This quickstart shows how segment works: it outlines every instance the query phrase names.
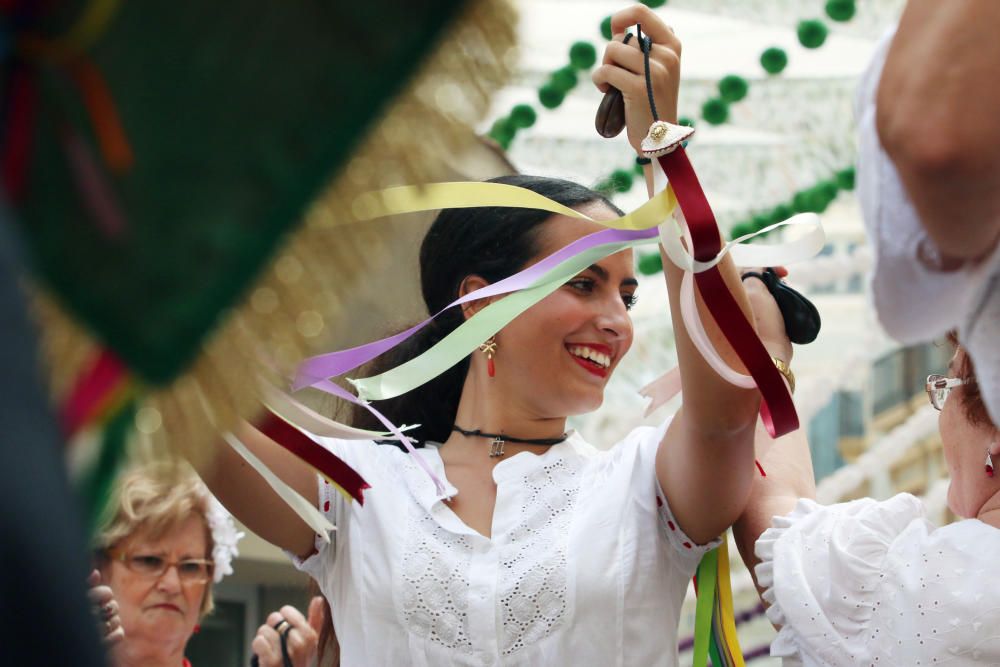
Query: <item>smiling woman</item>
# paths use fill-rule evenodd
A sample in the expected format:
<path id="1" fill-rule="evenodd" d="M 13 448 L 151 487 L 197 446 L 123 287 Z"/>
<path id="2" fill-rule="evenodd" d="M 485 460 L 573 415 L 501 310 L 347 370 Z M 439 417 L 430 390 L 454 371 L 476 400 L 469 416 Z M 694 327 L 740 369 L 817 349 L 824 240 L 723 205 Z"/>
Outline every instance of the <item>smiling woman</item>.
<path id="1" fill-rule="evenodd" d="M 525 391 L 545 402 L 579 400 L 568 395 L 563 376 L 555 370 L 569 364 L 579 373 L 579 365 L 608 378 L 613 357 L 616 364 L 631 344 L 632 326 L 626 312 L 635 298 L 636 283 L 629 250 L 596 263 L 544 300 L 545 307 L 529 309 L 491 339 L 495 374 L 489 375 L 487 354 L 474 354 L 417 390 L 379 404 L 397 423 L 420 424 L 420 440 L 445 443 L 455 426 L 494 432 L 500 430 L 522 438 L 561 434 L 559 425 L 549 434 L 520 434 L 512 424 L 490 424 L 475 416 L 460 414 L 459 403 L 467 379 L 486 377 L 490 384 L 469 389 L 481 393 L 484 389 L 514 399 Z M 582 236 L 603 229 L 599 225 L 553 215 L 541 210 L 482 207 L 444 210 L 429 229 L 420 250 L 422 294 L 429 312 L 437 312 L 456 298 L 507 277 Z M 599 219 L 610 219 L 623 213 L 604 197 L 583 186 L 557 179 L 517 175 L 495 178 L 491 182 L 525 188 Z M 410 340 L 375 361 L 366 374 L 373 375 L 404 363 L 427 350 L 492 301 L 485 299 L 446 311 Z M 616 331 L 598 336 L 571 331 L 584 325 L 592 311 L 605 309 L 610 299 Z M 584 413 L 599 407 L 604 383 L 588 385 L 590 397 L 585 405 L 552 406 L 544 411 L 557 415 Z M 366 410 L 358 406 L 351 421 L 358 426 L 381 431 L 382 425 Z M 608 362 L 603 369 L 572 352 L 569 346 L 607 355 Z M 551 335 L 562 330 L 562 337 L 537 335 L 543 331 Z"/>
<path id="2" fill-rule="evenodd" d="M 377 405 L 396 424 L 420 425 L 409 433 L 421 441 L 413 454 L 377 443 L 316 438 L 371 483 L 363 504 L 347 502 L 326 480 L 248 424 L 237 435 L 281 479 L 315 504 L 338 530 L 320 538 L 281 502 L 269 486 L 228 447 L 219 448 L 214 468 L 204 475 L 210 487 L 253 531 L 287 550 L 317 582 L 331 606 L 344 665 L 677 665 L 677 627 L 684 594 L 702 555 L 719 543 L 717 538 L 742 511 L 754 474 L 753 443 L 759 394 L 722 381 L 700 356 L 682 326 L 675 326 L 684 402 L 681 412 L 658 427 L 640 427 L 603 452 L 566 429 L 567 418 L 599 408 L 606 385 L 634 340 L 630 311 L 637 287 L 632 252 L 624 249 L 590 265 L 503 326 L 476 351 L 426 384 Z M 563 180 L 521 175 L 494 180 L 538 193 L 591 218 L 583 220 L 534 209 L 485 207 L 442 210 L 420 248 L 420 282 L 429 313 L 513 275 L 593 233 L 622 213 L 596 191 Z M 655 43 L 649 57 L 658 110 L 675 121 L 680 46 L 673 32 L 648 8 L 639 4 L 611 18 L 616 35 L 593 79 L 602 91 L 612 85 L 623 93 L 630 140 L 637 151 L 652 121 L 643 72 L 644 53 L 622 41 L 625 28 L 639 22 Z M 421 355 L 486 308 L 517 295 L 478 298 L 446 311 L 366 371 L 378 373 Z M 777 306 L 765 290 L 771 306 L 756 317 L 766 347 L 787 365 L 791 348 Z M 726 286 L 747 315 L 750 307 L 730 258 L 718 264 Z M 707 334 L 727 362 L 744 371 L 701 303 Z M 679 325 L 680 269 L 665 268 L 671 314 Z M 367 410 L 356 410 L 352 426 L 382 430 Z M 441 495 L 418 462 L 444 482 Z"/>
<path id="3" fill-rule="evenodd" d="M 229 565 L 238 536 L 228 516 L 194 475 L 173 465 L 157 464 L 133 469 L 119 480 L 114 500 L 99 535 L 95 556 L 102 581 L 112 588 L 126 638 L 113 647 L 114 667 L 178 667 L 189 664 L 184 657 L 184 650 L 199 621 L 213 609 L 212 585 L 217 576 L 231 571 Z"/>

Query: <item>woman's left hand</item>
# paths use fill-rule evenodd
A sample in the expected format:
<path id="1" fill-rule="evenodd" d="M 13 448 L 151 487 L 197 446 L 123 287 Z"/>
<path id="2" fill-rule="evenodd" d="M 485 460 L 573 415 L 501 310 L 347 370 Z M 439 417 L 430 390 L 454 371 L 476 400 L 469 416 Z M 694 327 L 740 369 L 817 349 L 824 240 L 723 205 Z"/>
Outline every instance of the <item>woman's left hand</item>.
<path id="1" fill-rule="evenodd" d="M 295 607 L 287 605 L 269 615 L 266 624 L 261 626 L 251 644 L 252 651 L 257 656 L 259 667 L 284 667 L 286 663 L 282 654 L 281 638 L 284 634 L 288 658 L 293 667 L 307 667 L 318 652 L 318 640 L 323 625 L 326 621 L 322 598 L 317 596 L 311 600 L 308 611 L 308 620 Z"/>
<path id="2" fill-rule="evenodd" d="M 792 345 L 785 328 L 784 318 L 773 296 L 762 280 L 754 277 L 748 277 L 743 280 L 743 285 L 748 297 L 753 312 L 755 328 L 762 343 L 770 355 L 790 365 L 793 352 Z M 746 268 L 741 270 L 741 275 L 750 272 L 762 273 L 764 268 Z M 786 271 L 779 266 L 777 269 L 779 276 L 787 275 Z"/>
<path id="3" fill-rule="evenodd" d="M 625 115 L 629 142 L 638 153 L 641 148 L 641 142 L 646 136 L 653 119 L 648 99 L 643 54 L 636 38 L 627 44 L 623 43 L 626 29 L 640 23 L 644 34 L 652 39 L 653 44 L 650 54 L 650 76 L 659 120 L 677 123 L 677 103 L 680 75 L 681 44 L 671 28 L 650 9 L 644 5 L 636 5 L 611 16 L 613 39 L 607 45 L 602 64 L 593 71 L 592 81 L 605 94 L 611 86 L 621 91 L 625 104 Z"/>

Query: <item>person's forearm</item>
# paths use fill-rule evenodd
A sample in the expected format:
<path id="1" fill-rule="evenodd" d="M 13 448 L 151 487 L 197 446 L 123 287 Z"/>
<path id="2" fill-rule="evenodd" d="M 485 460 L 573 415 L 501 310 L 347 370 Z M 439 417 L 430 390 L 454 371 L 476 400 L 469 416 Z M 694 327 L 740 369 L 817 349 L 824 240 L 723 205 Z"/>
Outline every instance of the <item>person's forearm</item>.
<path id="1" fill-rule="evenodd" d="M 760 398 L 756 389 L 739 388 L 720 377 L 705 360 L 688 335 L 681 317 L 679 289 L 682 273 L 664 257 L 664 268 L 668 287 L 682 387 L 683 405 L 670 426 L 657 454 L 657 474 L 676 518 L 689 537 L 700 543 L 706 543 L 724 531 L 743 511 L 754 472 L 753 459 L 754 426 Z M 706 333 L 724 361 L 737 371 L 745 373 L 745 369 L 700 299 L 696 297 Z M 737 302 L 752 321 L 747 299 L 731 261 L 727 258 L 719 266 Z"/>
<path id="2" fill-rule="evenodd" d="M 683 272 L 661 251 L 668 293 L 683 394 L 685 417 L 690 432 L 703 434 L 707 440 L 719 440 L 752 427 L 759 407 L 759 394 L 756 389 L 747 389 L 735 386 L 716 373 L 693 343 L 682 320 L 680 305 L 680 288 Z M 748 373 L 722 332 L 695 287 L 695 298 L 699 316 L 709 340 L 723 361 L 731 368 L 740 373 Z M 733 261 L 728 256 L 717 266 L 737 303 L 749 321 L 754 322 L 751 310 Z"/>
<path id="3" fill-rule="evenodd" d="M 784 515 L 791 511 L 799 498 L 815 498 L 815 482 L 808 442 L 802 428 L 775 440 L 771 439 L 763 425 L 758 422 L 755 441 L 757 457 L 767 476 L 758 476 L 754 479 L 746 509 L 733 526 L 734 539 L 745 563 L 757 583 L 754 568 L 759 561 L 754 553 L 756 541 L 765 530 L 771 526 L 774 517 Z"/>
<path id="4" fill-rule="evenodd" d="M 314 532 L 280 497 L 262 477 L 234 450 L 227 443 L 219 442 L 216 447 L 212 462 L 198 471 L 204 482 L 223 505 L 247 527 L 266 541 L 301 556 L 308 555 L 313 546 Z M 318 495 L 317 475 L 309 466 L 265 436 L 245 421 L 234 433 L 241 443 L 266 465 L 278 477 L 305 498 L 316 504 Z"/>
<path id="5" fill-rule="evenodd" d="M 995 0 L 909 0 L 883 69 L 877 97 L 877 128 L 880 141 L 897 168 L 903 184 L 933 242 L 945 257 L 969 261 L 984 257 L 1000 240 L 1000 107 L 1000 89 L 995 85 L 997 69 L 1000 65 L 1000 42 L 995 33 L 1000 21 L 1000 3 Z"/>

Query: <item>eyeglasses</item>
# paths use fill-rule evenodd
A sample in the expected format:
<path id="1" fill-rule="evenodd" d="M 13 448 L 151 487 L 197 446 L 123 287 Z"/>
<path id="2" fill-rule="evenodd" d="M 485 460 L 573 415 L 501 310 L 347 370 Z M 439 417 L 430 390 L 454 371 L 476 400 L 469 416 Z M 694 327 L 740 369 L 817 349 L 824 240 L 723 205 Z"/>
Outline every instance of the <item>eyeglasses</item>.
<path id="1" fill-rule="evenodd" d="M 942 375 L 932 374 L 927 377 L 925 388 L 932 406 L 939 411 L 942 410 L 946 400 L 953 388 L 965 384 L 965 380 L 958 378 L 948 378 Z"/>
<path id="2" fill-rule="evenodd" d="M 135 573 L 145 577 L 157 579 L 163 576 L 170 567 L 176 566 L 179 579 L 185 584 L 202 584 L 207 582 L 212 578 L 214 564 L 211 560 L 201 559 L 168 560 L 162 556 L 151 554 L 129 554 L 112 552 L 108 555 L 113 559 L 122 562 L 126 568 Z"/>

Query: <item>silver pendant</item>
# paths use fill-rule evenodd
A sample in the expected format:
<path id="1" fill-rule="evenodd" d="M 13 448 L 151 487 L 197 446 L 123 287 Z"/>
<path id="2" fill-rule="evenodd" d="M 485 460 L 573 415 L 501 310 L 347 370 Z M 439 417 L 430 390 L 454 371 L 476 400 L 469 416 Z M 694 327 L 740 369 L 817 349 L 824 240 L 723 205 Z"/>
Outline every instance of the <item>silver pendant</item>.
<path id="1" fill-rule="evenodd" d="M 497 436 L 490 442 L 490 451 L 489 455 L 491 458 L 495 458 L 504 456 L 504 447 L 505 441 L 501 437 Z"/>

